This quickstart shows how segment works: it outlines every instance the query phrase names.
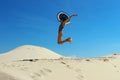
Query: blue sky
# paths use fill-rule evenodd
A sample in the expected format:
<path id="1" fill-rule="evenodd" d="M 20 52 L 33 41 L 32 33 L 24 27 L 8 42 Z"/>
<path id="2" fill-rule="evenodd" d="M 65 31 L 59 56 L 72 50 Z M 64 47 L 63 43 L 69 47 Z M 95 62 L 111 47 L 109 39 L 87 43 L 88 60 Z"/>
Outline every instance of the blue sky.
<path id="1" fill-rule="evenodd" d="M 11 50 L 19 46 L 26 45 L 35 45 L 45 47 L 58 53 L 65 56 L 87 57 L 95 57 L 107 55 L 120 52 L 120 9 L 119 0 L 50 0 L 1 0 L 0 3 L 0 53 L 3 53 Z M 70 15 L 74 13 L 78 14 L 78 16 L 71 19 L 71 24 L 67 25 L 64 29 L 64 33 L 63 38 L 64 39 L 70 36 L 73 40 L 73 43 L 69 44 L 70 43 L 66 43 L 62 45 L 58 45 L 57 43 L 57 39 L 59 23 L 56 18 L 56 14 L 60 11 L 64 11 Z"/>

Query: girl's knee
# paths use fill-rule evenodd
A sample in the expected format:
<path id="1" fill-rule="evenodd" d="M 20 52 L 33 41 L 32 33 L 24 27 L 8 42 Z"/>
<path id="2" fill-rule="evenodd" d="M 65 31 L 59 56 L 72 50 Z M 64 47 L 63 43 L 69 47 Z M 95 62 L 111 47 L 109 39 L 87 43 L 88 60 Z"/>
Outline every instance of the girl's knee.
<path id="1" fill-rule="evenodd" d="M 63 42 L 62 41 L 58 41 L 58 44 L 63 44 Z"/>

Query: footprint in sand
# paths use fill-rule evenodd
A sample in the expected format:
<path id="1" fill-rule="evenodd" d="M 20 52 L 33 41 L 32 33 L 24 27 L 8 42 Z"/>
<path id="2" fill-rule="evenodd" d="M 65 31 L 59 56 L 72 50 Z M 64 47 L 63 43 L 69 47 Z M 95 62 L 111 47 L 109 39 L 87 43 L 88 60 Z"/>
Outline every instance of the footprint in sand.
<path id="1" fill-rule="evenodd" d="M 43 68 L 44 70 L 50 73 L 52 72 L 52 70 L 45 68 Z"/>
<path id="2" fill-rule="evenodd" d="M 72 67 L 64 62 L 63 61 L 60 63 L 64 64 L 67 68 L 72 69 Z"/>
<path id="3" fill-rule="evenodd" d="M 75 69 L 75 73 L 76 71 L 78 75 L 75 77 L 79 80 L 85 80 L 85 78 L 83 74 L 81 69 Z"/>
<path id="4" fill-rule="evenodd" d="M 47 74 L 42 70 L 40 70 L 40 74 L 45 75 Z"/>
<path id="5" fill-rule="evenodd" d="M 38 71 L 40 72 L 34 72 L 30 74 L 33 80 L 39 80 L 41 77 L 49 75 L 47 74 L 52 72 L 50 69 L 44 68 L 41 70 Z"/>
<path id="6" fill-rule="evenodd" d="M 33 80 L 37 80 L 36 75 L 33 73 L 30 74 L 30 75 Z"/>
<path id="7" fill-rule="evenodd" d="M 80 75 L 76 76 L 77 79 L 80 80 L 85 80 L 83 75 L 78 74 Z"/>
<path id="8" fill-rule="evenodd" d="M 37 76 L 40 77 L 42 76 L 38 73 L 33 73 Z"/>
<path id="9" fill-rule="evenodd" d="M 41 78 L 41 74 L 37 73 L 38 72 L 34 72 L 29 75 L 31 76 L 33 80 L 39 80 Z"/>
<path id="10" fill-rule="evenodd" d="M 63 64 L 67 64 L 65 62 L 61 62 Z"/>

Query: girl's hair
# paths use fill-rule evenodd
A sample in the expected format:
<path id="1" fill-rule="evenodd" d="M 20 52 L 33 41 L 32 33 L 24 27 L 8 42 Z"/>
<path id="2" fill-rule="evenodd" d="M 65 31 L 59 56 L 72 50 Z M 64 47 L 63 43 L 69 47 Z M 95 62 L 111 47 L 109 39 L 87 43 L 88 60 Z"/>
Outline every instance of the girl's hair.
<path id="1" fill-rule="evenodd" d="M 57 18 L 60 22 L 60 20 L 65 21 L 67 19 L 68 19 L 69 16 L 65 13 L 64 12 L 60 12 L 57 14 Z"/>
<path id="2" fill-rule="evenodd" d="M 60 14 L 59 16 L 60 20 L 64 21 L 69 18 L 68 17 L 67 15 L 63 13 L 64 14 Z"/>

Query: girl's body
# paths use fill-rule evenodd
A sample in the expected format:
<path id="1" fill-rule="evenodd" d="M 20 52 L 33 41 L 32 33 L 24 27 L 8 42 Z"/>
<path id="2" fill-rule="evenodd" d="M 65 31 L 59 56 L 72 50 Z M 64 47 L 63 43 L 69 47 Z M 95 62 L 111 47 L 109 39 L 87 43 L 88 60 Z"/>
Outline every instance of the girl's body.
<path id="1" fill-rule="evenodd" d="M 68 22 L 73 16 L 77 16 L 78 15 L 74 14 L 68 17 L 68 18 L 64 20 L 65 19 L 60 19 L 60 24 L 58 32 L 58 44 L 63 44 L 65 42 L 72 42 L 72 39 L 70 37 L 64 40 L 62 40 L 63 31 L 62 33 L 62 31 L 65 26 Z"/>

